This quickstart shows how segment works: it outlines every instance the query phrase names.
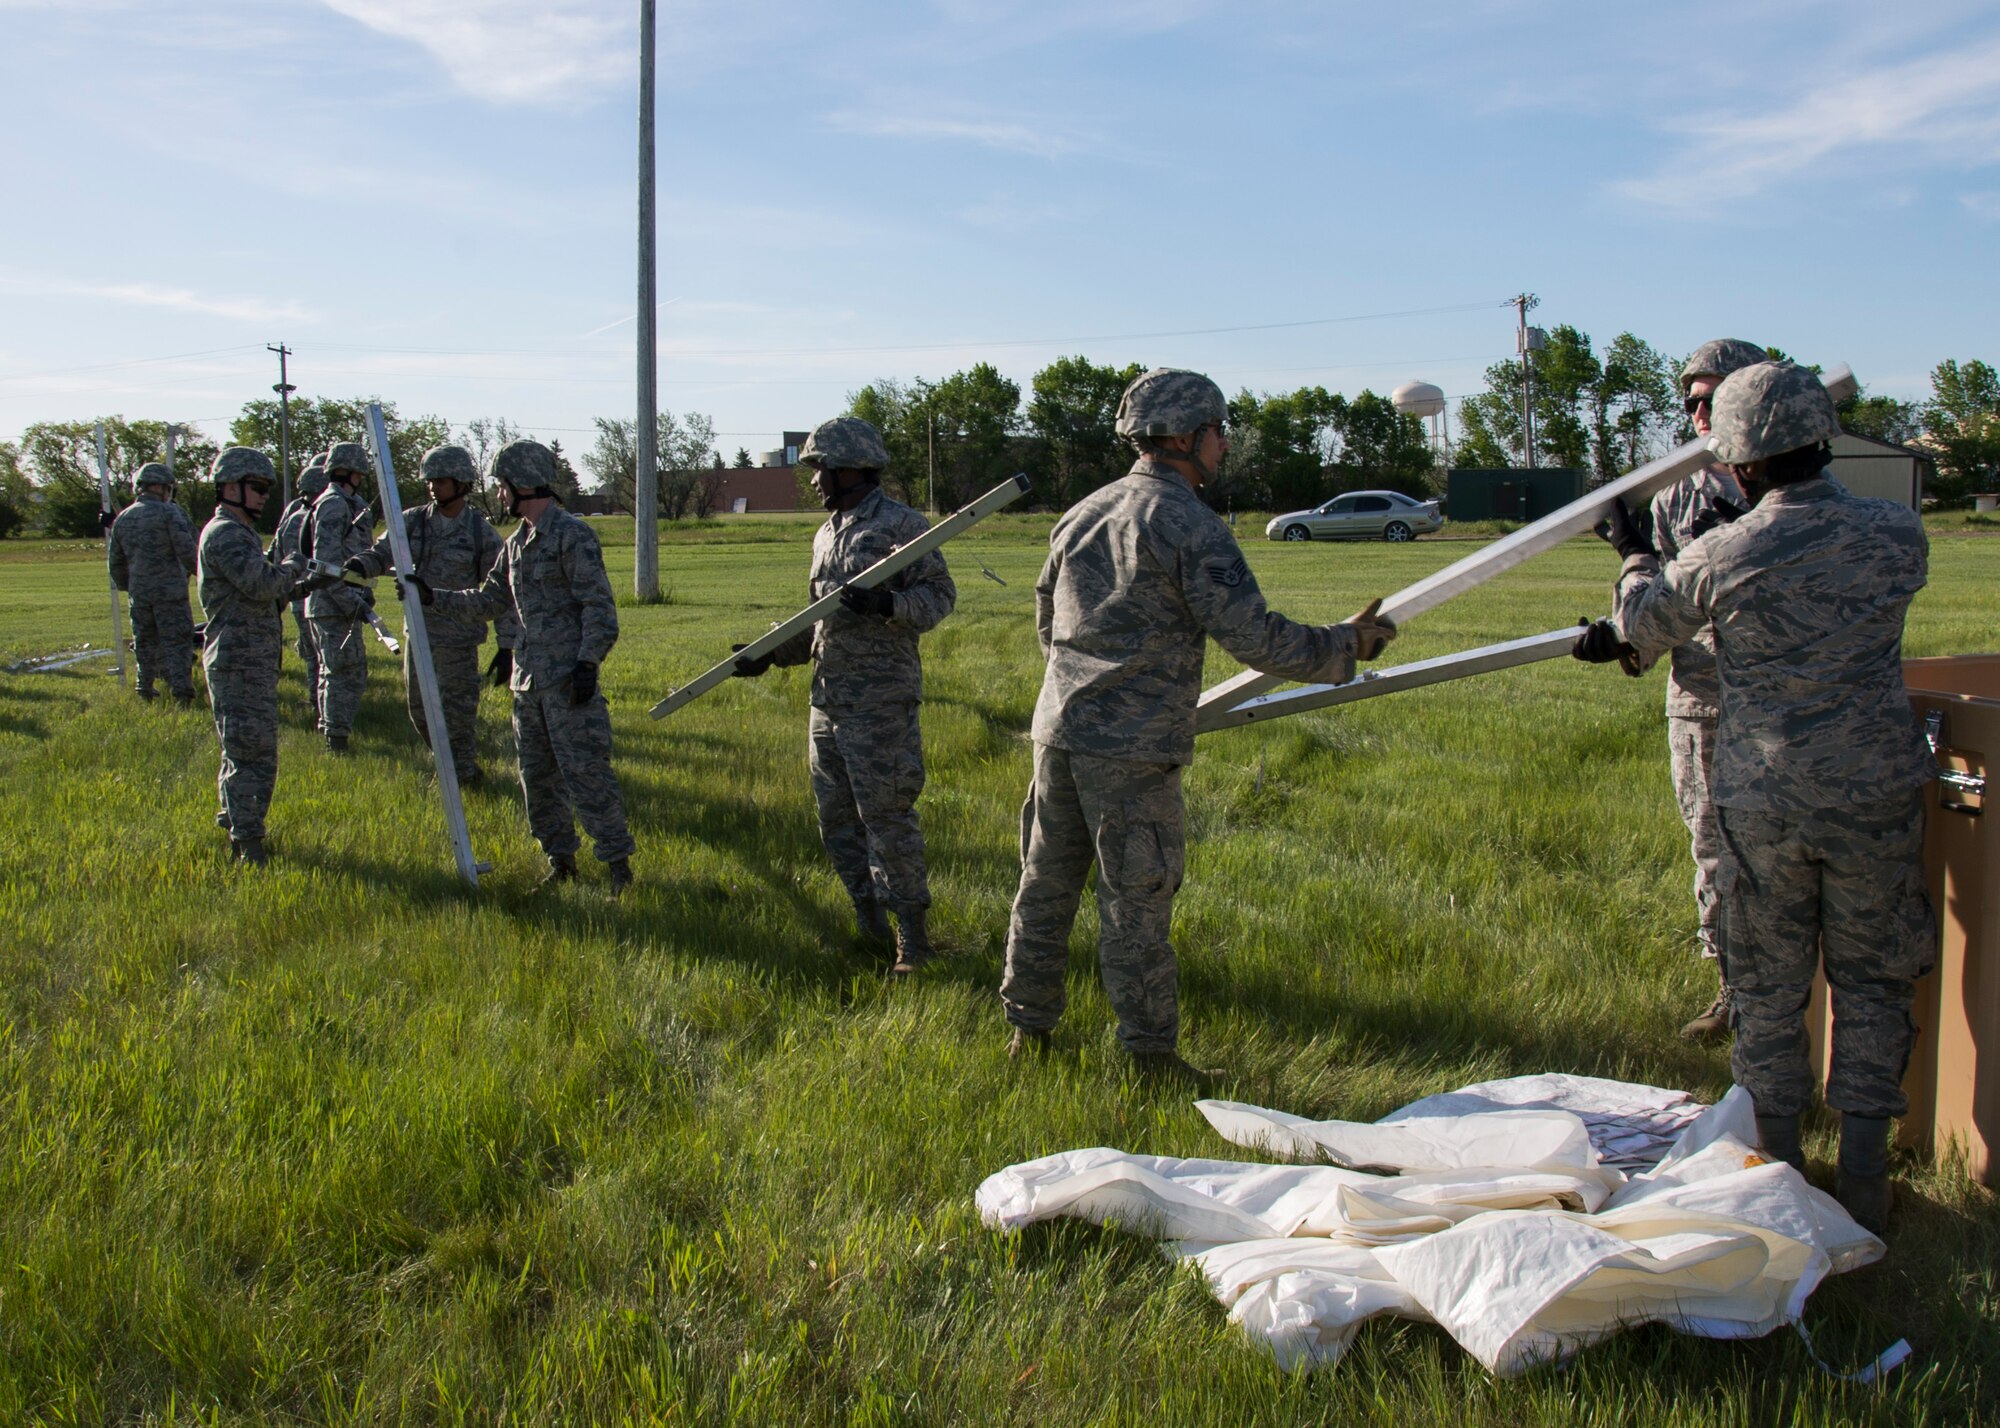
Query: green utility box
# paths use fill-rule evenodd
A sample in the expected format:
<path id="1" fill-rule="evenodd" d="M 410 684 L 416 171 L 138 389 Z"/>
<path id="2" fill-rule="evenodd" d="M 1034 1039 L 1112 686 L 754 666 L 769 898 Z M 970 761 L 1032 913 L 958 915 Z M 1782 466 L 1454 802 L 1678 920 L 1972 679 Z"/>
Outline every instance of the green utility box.
<path id="1" fill-rule="evenodd" d="M 1526 522 L 1542 518 L 1584 495 L 1588 473 L 1577 468 L 1460 468 L 1448 473 L 1446 515 L 1453 521 L 1504 520 Z"/>

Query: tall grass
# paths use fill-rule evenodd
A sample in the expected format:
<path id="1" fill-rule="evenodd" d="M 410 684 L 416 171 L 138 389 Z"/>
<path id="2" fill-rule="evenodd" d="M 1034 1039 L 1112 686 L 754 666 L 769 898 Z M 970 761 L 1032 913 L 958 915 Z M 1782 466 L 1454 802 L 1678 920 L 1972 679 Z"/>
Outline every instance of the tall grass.
<path id="1" fill-rule="evenodd" d="M 1011 1067 L 995 998 L 1038 675 L 1031 597 L 1048 521 L 1009 516 L 948 547 L 961 607 L 927 642 L 925 818 L 945 961 L 903 987 L 846 940 L 845 900 L 819 849 L 805 772 L 805 672 L 734 683 L 657 724 L 647 704 L 801 602 L 809 522 L 721 523 L 667 533 L 662 565 L 674 602 L 621 610 L 625 635 L 604 668 L 641 882 L 615 903 L 598 876 L 545 895 L 516 790 L 500 778 L 468 799 L 474 848 L 497 868 L 473 894 L 453 877 L 433 785 L 403 714 L 395 665 L 378 649 L 351 760 L 321 753 L 289 658 L 269 873 L 232 870 L 214 823 L 215 735 L 204 713 L 141 705 L 96 667 L 0 680 L 0 1423 L 1554 1423 L 1967 1422 L 2000 1414 L 2000 1208 L 1955 1167 L 1910 1164 L 1887 1262 L 1824 1287 L 1808 1315 L 1823 1353 L 1857 1363 L 1906 1334 L 1919 1356 L 1880 1390 L 1825 1379 L 1791 1336 L 1724 1345 L 1642 1330 L 1586 1353 L 1573 1369 L 1495 1383 L 1435 1329 L 1380 1323 L 1336 1371 L 1288 1378 L 1237 1337 L 1203 1289 L 1137 1240 L 1071 1223 L 1001 1240 L 977 1224 L 971 1190 L 1009 1161 L 1091 1143 L 1165 1154 L 1226 1154 L 1183 1096 L 1127 1077 L 1089 955 L 1095 914 L 1079 918 L 1069 1011 L 1049 1061 Z M 1686 855 L 1667 780 L 1659 676 L 1639 681 L 1561 661 L 1207 739 L 1189 776 L 1190 868 L 1176 923 L 1188 1053 L 1227 1074 L 1225 1094 L 1317 1116 L 1366 1117 L 1473 1078 L 1549 1069 L 1619 1076 L 1721 1093 L 1727 1060 L 1673 1035 L 1712 987 L 1694 956 Z M 1602 610 L 1613 560 L 1581 540 L 1416 623 L 1390 652 L 1396 662 L 1534 632 Z M 1274 605 L 1305 618 L 1335 619 L 1463 553 L 1455 546 L 1245 545 Z M 0 551 L 0 656 L 105 639 L 109 616 L 96 549 Z M 1938 538 L 1931 585 L 1912 612 L 1910 654 L 1989 650 L 2000 542 Z M 489 695 L 481 739 L 488 769 L 513 770 L 502 705 Z M 613 583 L 629 589 L 630 549 L 612 531 Z"/>

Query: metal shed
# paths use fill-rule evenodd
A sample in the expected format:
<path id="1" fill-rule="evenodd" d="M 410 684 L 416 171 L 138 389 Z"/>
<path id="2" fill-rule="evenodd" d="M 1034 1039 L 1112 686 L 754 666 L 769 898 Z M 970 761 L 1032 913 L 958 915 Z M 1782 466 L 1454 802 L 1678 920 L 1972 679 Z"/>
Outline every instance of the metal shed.
<path id="1" fill-rule="evenodd" d="M 1449 471 L 1447 485 L 1447 517 L 1463 521 L 1497 519 L 1527 521 L 1538 519 L 1583 496 L 1589 473 L 1577 468 L 1460 468 Z"/>

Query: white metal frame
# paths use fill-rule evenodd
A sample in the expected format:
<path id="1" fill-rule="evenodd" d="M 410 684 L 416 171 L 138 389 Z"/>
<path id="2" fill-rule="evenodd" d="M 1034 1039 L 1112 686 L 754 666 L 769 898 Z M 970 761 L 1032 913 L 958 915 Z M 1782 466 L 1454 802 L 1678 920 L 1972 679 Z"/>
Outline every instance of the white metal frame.
<path id="1" fill-rule="evenodd" d="M 1465 557 L 1384 599 L 1379 615 L 1400 625 L 1593 527 L 1614 499 L 1648 500 L 1656 492 L 1708 465 L 1713 458 L 1705 438 L 1697 438 Z M 1246 670 L 1202 693 L 1197 709 L 1233 708 L 1286 682 L 1284 677 Z M 1838 403 L 1858 390 L 1853 372 L 1843 363 L 1821 378 L 1830 396 Z"/>
<path id="2" fill-rule="evenodd" d="M 116 674 L 122 690 L 125 684 L 126 670 L 124 624 L 117 585 L 109 570 L 109 553 L 110 533 L 108 527 L 105 532 L 107 551 L 107 575 L 114 632 L 113 652 L 116 656 Z M 105 514 L 116 515 L 112 497 L 106 444 L 103 424 L 98 422 L 95 429 L 96 454 L 100 484 L 101 509 Z"/>
<path id="3" fill-rule="evenodd" d="M 364 437 L 374 463 L 378 489 L 397 579 L 403 582 L 405 633 L 410 645 L 409 669 L 418 682 L 451 844 L 460 875 L 470 886 L 477 887 L 480 873 L 491 872 L 491 864 L 476 861 L 471 848 L 458 779 L 431 656 L 422 603 L 408 577 L 415 574 L 380 404 L 369 402 Z"/>
<path id="4" fill-rule="evenodd" d="M 1016 474 L 846 582 L 849 586 L 862 589 L 873 588 L 991 514 L 1019 499 L 1032 488 L 1026 474 Z M 781 623 L 656 703 L 649 712 L 654 719 L 661 719 L 733 677 L 738 660 L 761 658 L 832 612 L 839 605 L 840 595 L 837 590 Z"/>
<path id="5" fill-rule="evenodd" d="M 1309 685 L 1265 695 L 1227 708 L 1217 707 L 1197 713 L 1197 734 L 1258 723 L 1555 658 L 1569 651 L 1582 629 L 1572 625 L 1525 638 L 1385 669 L 1368 671 L 1345 683 Z"/>

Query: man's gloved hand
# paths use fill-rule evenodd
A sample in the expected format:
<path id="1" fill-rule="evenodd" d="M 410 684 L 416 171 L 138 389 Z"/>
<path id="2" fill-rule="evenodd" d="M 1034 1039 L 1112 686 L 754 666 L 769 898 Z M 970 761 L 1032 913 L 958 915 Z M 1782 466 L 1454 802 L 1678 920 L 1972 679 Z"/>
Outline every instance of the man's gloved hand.
<path id="1" fill-rule="evenodd" d="M 1571 655 L 1578 660 L 1593 664 L 1607 663 L 1618 659 L 1630 649 L 1619 636 L 1613 623 L 1608 619 L 1599 619 L 1593 622 L 1581 622 L 1584 627 L 1572 646 Z"/>
<path id="2" fill-rule="evenodd" d="M 422 577 L 412 574 L 396 580 L 396 593 L 399 600 L 406 600 L 405 585 L 415 589 L 422 604 L 427 607 L 434 603 L 434 591 Z"/>
<path id="3" fill-rule="evenodd" d="M 108 510 L 101 510 L 99 516 L 100 535 L 108 535 L 116 519 L 116 513 Z"/>
<path id="4" fill-rule="evenodd" d="M 1356 660 L 1365 662 L 1377 658 L 1397 634 L 1395 623 L 1378 615 L 1381 599 L 1374 599 L 1362 610 L 1342 623 L 1355 630 L 1357 637 Z"/>
<path id="5" fill-rule="evenodd" d="M 1690 533 L 1697 540 L 1717 526 L 1732 523 L 1746 513 L 1746 508 L 1718 496 L 1696 514 L 1690 523 Z"/>
<path id="6" fill-rule="evenodd" d="M 580 660 L 574 667 L 570 681 L 570 703 L 572 707 L 579 707 L 588 703 L 598 693 L 598 665 Z"/>
<path id="7" fill-rule="evenodd" d="M 348 558 L 342 565 L 342 571 L 364 579 L 371 578 L 371 573 L 362 557 L 357 555 Z"/>
<path id="8" fill-rule="evenodd" d="M 873 617 L 886 620 L 893 615 L 893 600 L 889 591 L 882 587 L 863 589 L 845 585 L 840 592 L 840 601 L 844 608 L 857 615 Z"/>
<path id="9" fill-rule="evenodd" d="M 1605 518 L 1594 527 L 1594 533 L 1609 543 L 1622 559 L 1636 555 L 1649 555 L 1657 557 L 1658 553 L 1650 537 L 1650 510 L 1643 523 L 1630 512 L 1621 499 L 1614 499 L 1609 505 Z"/>
<path id="10" fill-rule="evenodd" d="M 734 662 L 733 677 L 753 678 L 760 676 L 771 667 L 772 659 L 769 655 L 752 658 L 739 658 Z M 732 652 L 741 652 L 747 645 L 739 643 L 732 645 Z"/>
<path id="11" fill-rule="evenodd" d="M 485 674 L 490 685 L 496 688 L 506 688 L 510 684 L 514 666 L 514 658 L 512 649 L 503 647 L 497 649 L 485 669 Z"/>

